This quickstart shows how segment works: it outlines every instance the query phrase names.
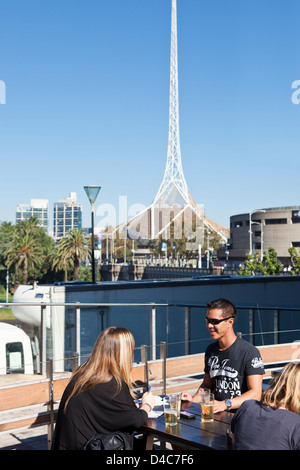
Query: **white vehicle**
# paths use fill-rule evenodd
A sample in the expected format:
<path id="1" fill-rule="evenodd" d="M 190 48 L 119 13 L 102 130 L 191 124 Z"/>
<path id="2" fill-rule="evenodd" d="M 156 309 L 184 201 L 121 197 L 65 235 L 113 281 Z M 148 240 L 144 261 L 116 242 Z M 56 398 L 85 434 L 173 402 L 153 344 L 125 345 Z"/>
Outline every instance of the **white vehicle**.
<path id="1" fill-rule="evenodd" d="M 30 374 L 34 374 L 34 357 L 31 340 L 27 334 L 22 329 L 7 323 L 0 323 L 0 374 L 11 374 L 15 373 Z"/>

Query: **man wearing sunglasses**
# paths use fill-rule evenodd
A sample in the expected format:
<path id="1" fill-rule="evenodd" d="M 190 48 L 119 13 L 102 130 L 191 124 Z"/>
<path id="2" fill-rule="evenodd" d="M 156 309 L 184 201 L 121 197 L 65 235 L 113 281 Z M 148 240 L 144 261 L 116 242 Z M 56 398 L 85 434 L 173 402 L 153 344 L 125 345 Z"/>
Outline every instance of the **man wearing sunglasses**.
<path id="1" fill-rule="evenodd" d="M 244 401 L 250 399 L 260 400 L 262 391 L 262 380 L 264 372 L 264 366 L 258 349 L 248 342 L 237 337 L 233 327 L 237 312 L 235 307 L 229 300 L 223 299 L 218 299 L 208 303 L 207 307 L 206 322 L 210 335 L 214 342 L 209 345 L 205 353 L 205 361 L 204 378 L 202 383 L 194 396 L 187 392 L 182 392 L 182 399 L 190 401 L 199 402 L 199 390 L 202 388 L 208 388 L 215 394 L 214 413 L 239 408 Z"/>

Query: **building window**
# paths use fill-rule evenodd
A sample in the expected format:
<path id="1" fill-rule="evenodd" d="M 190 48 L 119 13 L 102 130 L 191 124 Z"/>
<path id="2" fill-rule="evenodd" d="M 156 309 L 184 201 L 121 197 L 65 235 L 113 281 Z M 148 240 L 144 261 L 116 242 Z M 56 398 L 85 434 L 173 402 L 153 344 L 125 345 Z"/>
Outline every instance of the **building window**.
<path id="1" fill-rule="evenodd" d="M 279 218 L 275 219 L 265 219 L 265 225 L 272 225 L 283 224 L 287 224 L 287 219 L 285 218 Z"/>
<path id="2" fill-rule="evenodd" d="M 241 221 L 236 221 L 238 222 L 234 222 L 233 225 L 235 228 L 239 228 L 243 226 L 243 222 Z"/>
<path id="3" fill-rule="evenodd" d="M 300 247 L 300 242 L 292 242 L 292 246 L 296 248 L 296 247 Z"/>

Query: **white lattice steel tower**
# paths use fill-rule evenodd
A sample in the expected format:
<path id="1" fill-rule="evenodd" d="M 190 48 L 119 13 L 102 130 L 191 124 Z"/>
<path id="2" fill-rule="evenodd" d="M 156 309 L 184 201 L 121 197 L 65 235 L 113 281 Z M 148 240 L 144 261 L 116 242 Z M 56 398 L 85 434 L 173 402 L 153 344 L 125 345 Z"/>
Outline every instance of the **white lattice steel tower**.
<path id="1" fill-rule="evenodd" d="M 229 230 L 223 227 L 206 218 L 203 212 L 195 202 L 192 197 L 188 189 L 183 172 L 181 156 L 179 125 L 178 75 L 177 27 L 177 0 L 172 0 L 171 31 L 170 85 L 169 108 L 169 126 L 167 159 L 164 176 L 163 180 L 156 195 L 154 200 L 150 206 L 131 220 L 126 223 L 130 236 L 130 228 L 135 230 L 138 225 L 141 238 L 149 238 L 154 239 L 164 232 L 166 232 L 171 224 L 183 218 L 187 219 L 187 213 L 191 219 L 193 213 L 201 224 L 216 232 L 226 241 L 229 236 Z"/>
<path id="2" fill-rule="evenodd" d="M 177 204 L 182 207 L 185 204 L 189 204 L 189 194 L 182 167 L 180 142 L 179 123 L 178 79 L 178 65 L 177 42 L 177 9 L 176 0 L 172 0 L 171 42 L 170 82 L 169 109 L 169 123 L 168 146 L 166 167 L 163 180 L 156 196 L 153 202 L 154 205 L 162 206 L 163 205 L 172 205 Z"/>

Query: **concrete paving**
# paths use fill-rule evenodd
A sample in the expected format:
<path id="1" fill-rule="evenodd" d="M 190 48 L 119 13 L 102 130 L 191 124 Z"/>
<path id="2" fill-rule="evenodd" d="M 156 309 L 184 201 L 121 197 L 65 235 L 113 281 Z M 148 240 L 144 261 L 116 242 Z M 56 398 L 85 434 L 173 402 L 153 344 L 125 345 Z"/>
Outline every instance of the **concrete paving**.
<path id="1" fill-rule="evenodd" d="M 42 425 L 26 428 L 22 428 L 14 430 L 1 432 L 0 435 L 0 450 L 48 450 L 48 425 Z"/>

